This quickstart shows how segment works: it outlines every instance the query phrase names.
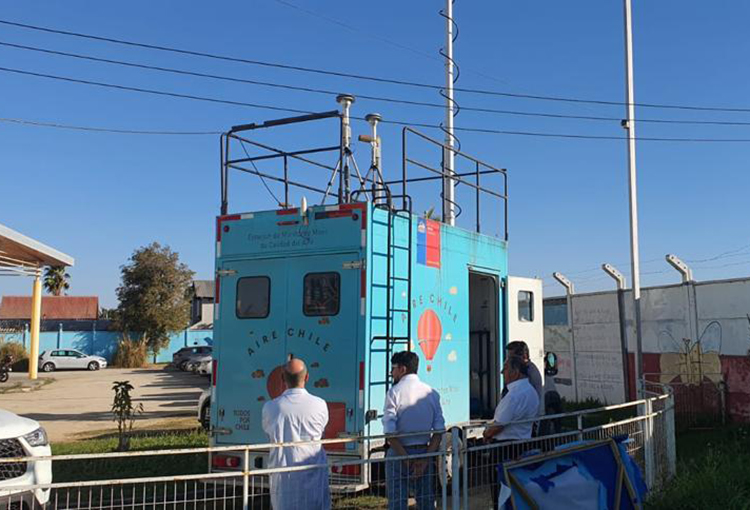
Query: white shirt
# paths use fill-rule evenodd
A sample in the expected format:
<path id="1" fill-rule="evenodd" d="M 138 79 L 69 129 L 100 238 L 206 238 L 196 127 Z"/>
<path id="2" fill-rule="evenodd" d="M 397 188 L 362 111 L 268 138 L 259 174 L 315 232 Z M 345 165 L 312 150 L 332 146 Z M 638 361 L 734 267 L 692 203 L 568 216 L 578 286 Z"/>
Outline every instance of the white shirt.
<path id="1" fill-rule="evenodd" d="M 301 445 L 291 447 L 273 448 L 269 454 L 269 468 L 288 466 L 311 465 L 324 465 L 324 468 L 270 475 L 271 501 L 272 507 L 277 510 L 330 509 L 330 498 L 326 453 L 320 445 Z M 329 418 L 327 405 L 323 399 L 312 395 L 302 388 L 288 389 L 280 396 L 264 405 L 262 411 L 262 426 L 272 443 L 321 440 Z"/>
<path id="2" fill-rule="evenodd" d="M 407 374 L 400 379 L 398 383 L 389 390 L 386 396 L 382 421 L 384 432 L 388 434 L 402 434 L 414 432 L 445 429 L 445 423 L 441 406 L 439 393 L 426 384 L 420 381 L 416 374 Z M 403 446 L 426 445 L 430 442 L 430 434 L 399 438 Z"/>
<path id="3" fill-rule="evenodd" d="M 494 416 L 494 425 L 504 425 L 504 429 L 493 437 L 497 440 L 512 440 L 527 439 L 531 437 L 533 422 L 507 425 L 511 422 L 535 418 L 538 414 L 539 406 L 539 397 L 536 391 L 527 378 L 522 378 L 507 385 L 508 393 L 501 399 L 496 408 Z"/>

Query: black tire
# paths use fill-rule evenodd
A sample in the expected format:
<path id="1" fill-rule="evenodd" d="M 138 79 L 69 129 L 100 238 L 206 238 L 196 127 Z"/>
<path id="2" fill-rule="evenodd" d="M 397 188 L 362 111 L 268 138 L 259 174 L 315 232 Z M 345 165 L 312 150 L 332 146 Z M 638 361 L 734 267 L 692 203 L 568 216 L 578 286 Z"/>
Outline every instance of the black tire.
<path id="1" fill-rule="evenodd" d="M 8 372 L 3 370 L 3 371 L 0 372 L 0 383 L 2 383 L 7 382 L 9 378 L 9 374 Z"/>
<path id="2" fill-rule="evenodd" d="M 87 367 L 89 371 L 96 371 L 100 369 L 99 363 L 93 361 L 89 363 Z"/>
<path id="3" fill-rule="evenodd" d="M 207 400 L 202 407 L 201 412 L 201 417 L 200 421 L 201 427 L 205 430 L 209 430 L 210 426 L 210 400 Z"/>
<path id="4" fill-rule="evenodd" d="M 55 370 L 55 366 L 54 363 L 50 362 L 48 362 L 43 365 L 42 370 L 45 372 L 52 372 Z"/>
<path id="5" fill-rule="evenodd" d="M 183 361 L 179 364 L 178 368 L 182 371 L 186 371 L 187 365 L 187 361 Z"/>

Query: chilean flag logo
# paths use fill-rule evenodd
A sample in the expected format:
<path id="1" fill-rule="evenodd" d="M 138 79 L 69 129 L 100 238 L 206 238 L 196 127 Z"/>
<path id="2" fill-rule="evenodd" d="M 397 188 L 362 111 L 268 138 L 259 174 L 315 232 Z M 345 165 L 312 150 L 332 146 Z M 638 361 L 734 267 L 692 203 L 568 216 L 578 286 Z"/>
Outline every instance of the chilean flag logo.
<path id="1" fill-rule="evenodd" d="M 417 229 L 417 259 L 418 263 L 431 267 L 440 269 L 441 265 L 441 244 L 440 240 L 441 234 L 441 223 L 436 221 L 423 218 L 418 220 Z"/>

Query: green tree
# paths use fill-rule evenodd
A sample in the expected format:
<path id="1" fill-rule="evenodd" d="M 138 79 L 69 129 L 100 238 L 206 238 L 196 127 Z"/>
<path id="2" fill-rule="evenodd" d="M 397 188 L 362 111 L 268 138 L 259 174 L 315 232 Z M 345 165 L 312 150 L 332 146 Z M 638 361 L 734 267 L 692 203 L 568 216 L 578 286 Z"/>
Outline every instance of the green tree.
<path id="1" fill-rule="evenodd" d="M 126 264 L 121 267 L 121 284 L 116 291 L 119 301 L 114 320 L 117 328 L 125 334 L 129 332 L 140 335 L 139 341 L 147 345 L 149 351 L 155 354 L 168 345 L 169 335 L 188 326 L 190 315 L 189 289 L 194 273 L 185 264 L 180 262 L 178 254 L 166 246 L 162 247 L 159 243 L 153 243 L 148 246 L 136 249 Z"/>
<path id="2" fill-rule="evenodd" d="M 64 266 L 51 267 L 49 266 L 45 268 L 43 279 L 43 286 L 47 292 L 55 296 L 60 296 L 64 294 L 64 291 L 68 290 L 70 286 L 68 282 L 70 275 L 65 270 Z"/>

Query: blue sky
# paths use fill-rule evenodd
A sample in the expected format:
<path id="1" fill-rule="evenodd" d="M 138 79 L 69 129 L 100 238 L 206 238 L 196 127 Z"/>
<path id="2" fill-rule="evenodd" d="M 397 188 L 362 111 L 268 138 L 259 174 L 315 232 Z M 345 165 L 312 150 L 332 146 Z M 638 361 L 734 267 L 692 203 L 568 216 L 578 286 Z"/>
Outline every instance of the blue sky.
<path id="1" fill-rule="evenodd" d="M 100 296 L 102 306 L 115 307 L 120 268 L 135 248 L 156 241 L 170 245 L 201 278 L 211 278 L 213 270 L 213 227 L 219 204 L 218 136 L 145 136 L 70 131 L 0 122 L 0 222 L 75 257 L 70 294 Z M 443 42 L 442 2 L 249 1 L 212 4 L 201 2 L 3 2 L 0 19 L 123 39 L 293 65 L 438 84 L 443 83 L 443 66 L 436 53 Z M 561 293 L 549 276 L 554 270 L 568 274 L 582 292 L 613 287 L 598 267 L 608 261 L 628 274 L 629 256 L 626 148 L 624 141 L 460 133 L 463 149 L 509 171 L 510 184 L 510 265 L 512 274 L 546 277 L 548 296 Z M 622 7 L 620 2 L 472 2 L 457 0 L 454 14 L 461 30 L 454 52 L 462 71 L 458 87 L 613 101 L 624 100 Z M 667 252 L 692 261 L 697 280 L 749 275 L 750 263 L 748 204 L 750 143 L 660 142 L 643 140 L 638 146 L 643 285 L 677 282 L 680 277 L 662 261 Z M 747 108 L 749 40 L 745 32 L 750 6 L 743 2 L 634 2 L 636 102 Z M 0 117 L 106 128 L 146 130 L 221 131 L 232 125 L 286 116 L 276 112 L 105 89 L 0 72 Z M 441 102 L 434 91 L 280 70 L 127 47 L 0 25 L 0 41 L 101 57 L 272 82 L 428 102 Z M 334 109 L 333 97 L 146 71 L 0 47 L 2 67 L 181 93 L 315 111 Z M 455 125 L 508 131 L 623 136 L 619 123 L 461 112 Z M 464 106 L 559 114 L 622 118 L 624 107 L 506 98 L 457 93 L 457 101 Z M 638 123 L 638 136 L 659 138 L 750 139 L 750 126 L 675 125 Z M 433 124 L 442 121 L 442 110 L 359 100 L 353 113 L 379 112 L 386 118 Z M 750 122 L 750 113 L 687 111 L 638 107 L 637 118 Z M 254 177 L 237 190 L 244 210 L 273 208 L 274 203 Z M 385 172 L 394 178 L 399 171 L 400 140 L 397 126 L 383 126 Z M 2 278 L 0 294 L 28 293 L 29 280 Z M 290 141 L 314 144 L 336 139 L 332 132 L 308 132 Z M 426 207 L 437 200 L 433 189 L 414 191 Z M 359 144 L 356 160 L 365 168 L 369 161 L 367 148 Z M 283 146 L 291 139 L 266 134 L 269 141 Z M 366 132 L 366 125 L 355 123 L 355 134 Z"/>

